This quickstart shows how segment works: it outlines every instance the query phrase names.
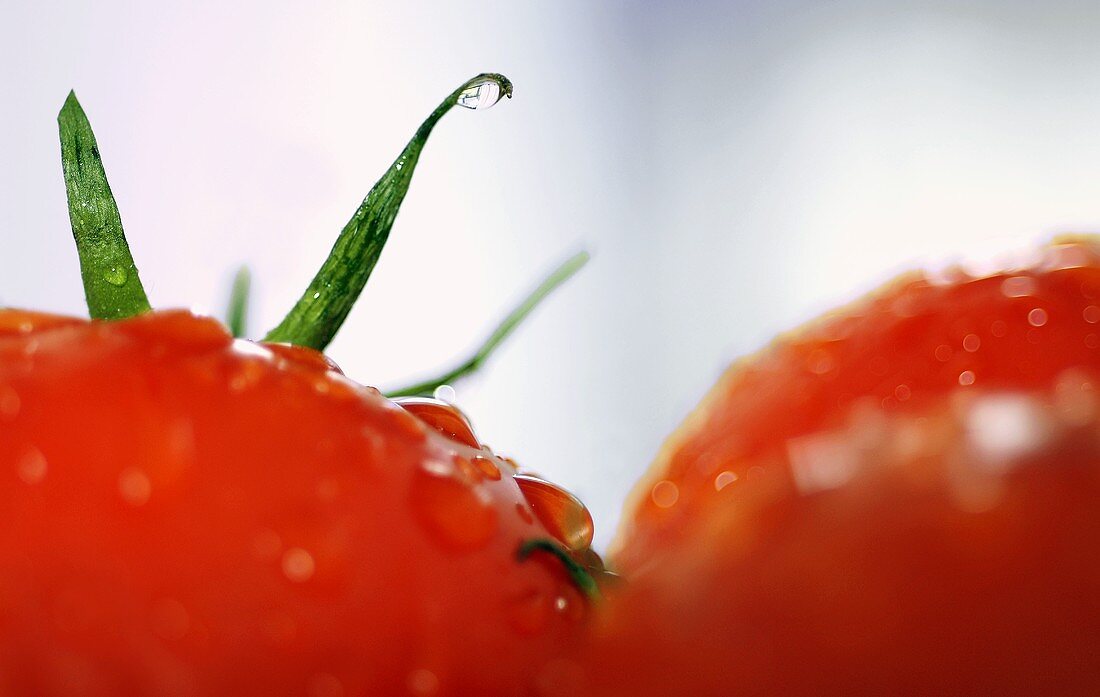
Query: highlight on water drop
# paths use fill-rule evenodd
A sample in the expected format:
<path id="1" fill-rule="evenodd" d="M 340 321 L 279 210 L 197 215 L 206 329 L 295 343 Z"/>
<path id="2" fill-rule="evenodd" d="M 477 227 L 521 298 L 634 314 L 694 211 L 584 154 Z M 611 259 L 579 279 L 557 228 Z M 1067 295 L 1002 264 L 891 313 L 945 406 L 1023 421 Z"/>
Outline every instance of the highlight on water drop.
<path id="1" fill-rule="evenodd" d="M 487 109 L 498 103 L 503 96 L 511 99 L 512 87 L 504 76 L 488 75 L 467 87 L 459 94 L 457 104 L 470 109 Z"/>

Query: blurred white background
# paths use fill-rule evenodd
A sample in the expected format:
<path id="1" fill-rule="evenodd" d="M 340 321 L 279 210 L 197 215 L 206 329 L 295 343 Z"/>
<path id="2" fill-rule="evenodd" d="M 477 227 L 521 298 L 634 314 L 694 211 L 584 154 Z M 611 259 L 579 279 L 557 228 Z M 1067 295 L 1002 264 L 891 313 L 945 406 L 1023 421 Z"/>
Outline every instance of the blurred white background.
<path id="1" fill-rule="evenodd" d="M 155 306 L 190 306 L 221 313 L 233 267 L 248 261 L 256 276 L 252 334 L 261 336 L 298 297 L 359 201 L 431 109 L 457 84 L 483 70 L 504 72 L 516 85 L 515 99 L 482 114 L 457 110 L 436 129 L 377 271 L 330 353 L 355 379 L 385 387 L 433 374 L 473 348 L 501 315 L 559 260 L 584 244 L 595 254 L 590 267 L 537 312 L 480 376 L 456 386 L 484 441 L 581 494 L 596 514 L 598 544 L 610 540 L 624 495 L 672 430 L 731 358 L 910 265 L 1024 247 L 1058 231 L 1100 229 L 1100 11 L 1094 3 L 821 2 L 339 2 L 17 2 L 1 0 L 0 22 L 0 304 L 84 313 L 77 261 L 70 237 L 54 119 L 69 88 L 75 88 L 92 120 L 144 283 Z"/>

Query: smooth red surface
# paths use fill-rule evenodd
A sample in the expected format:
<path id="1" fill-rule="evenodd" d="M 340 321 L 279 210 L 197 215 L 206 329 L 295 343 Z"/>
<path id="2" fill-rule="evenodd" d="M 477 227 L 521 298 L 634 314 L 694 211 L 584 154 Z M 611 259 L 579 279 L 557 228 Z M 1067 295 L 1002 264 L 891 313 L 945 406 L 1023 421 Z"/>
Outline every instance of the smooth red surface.
<path id="1" fill-rule="evenodd" d="M 521 541 L 550 534 L 530 512 L 510 466 L 488 453 L 442 437 L 377 392 L 341 376 L 324 357 L 306 350 L 233 341 L 218 322 L 181 312 L 160 312 L 116 323 L 99 323 L 7 310 L 0 313 L 0 694 L 510 695 L 537 694 L 583 626 L 584 607 L 556 560 L 540 557 L 519 564 L 514 556 Z"/>
<path id="2" fill-rule="evenodd" d="M 1047 247 L 1029 268 L 975 279 L 962 274 L 939 282 L 913 275 L 796 333 L 733 367 L 667 445 L 645 481 L 637 488 L 613 561 L 631 579 L 601 622 L 584 663 L 560 688 L 560 694 L 665 695 L 1100 694 L 1100 443 L 1100 248 L 1088 239 Z"/>

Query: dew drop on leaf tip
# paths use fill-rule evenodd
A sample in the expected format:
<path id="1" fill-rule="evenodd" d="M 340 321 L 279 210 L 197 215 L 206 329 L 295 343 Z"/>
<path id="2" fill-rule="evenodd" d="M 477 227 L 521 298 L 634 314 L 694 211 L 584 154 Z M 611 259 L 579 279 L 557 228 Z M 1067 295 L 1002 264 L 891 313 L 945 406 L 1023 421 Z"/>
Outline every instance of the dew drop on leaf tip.
<path id="1" fill-rule="evenodd" d="M 483 81 L 471 85 L 461 92 L 457 101 L 458 105 L 471 109 L 487 109 L 499 102 L 503 92 L 502 86 L 498 80 L 492 78 L 488 78 Z"/>

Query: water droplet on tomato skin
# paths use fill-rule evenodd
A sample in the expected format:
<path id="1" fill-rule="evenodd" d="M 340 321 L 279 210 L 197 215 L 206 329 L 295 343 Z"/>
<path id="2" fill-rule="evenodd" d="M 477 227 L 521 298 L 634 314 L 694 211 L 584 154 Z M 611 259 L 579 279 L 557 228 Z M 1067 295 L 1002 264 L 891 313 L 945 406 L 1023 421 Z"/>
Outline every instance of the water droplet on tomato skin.
<path id="1" fill-rule="evenodd" d="M 41 482 L 45 479 L 47 473 L 48 465 L 46 458 L 37 448 L 32 446 L 25 449 L 17 465 L 17 473 L 20 479 L 25 483 L 31 485 L 37 484 Z"/>
<path id="2" fill-rule="evenodd" d="M 426 424 L 430 426 L 449 438 L 478 450 L 481 446 L 467 417 L 455 406 L 434 398 L 416 397 L 395 399 L 394 402 Z"/>
<path id="3" fill-rule="evenodd" d="M 418 697 L 430 697 L 438 693 L 440 686 L 439 678 L 430 670 L 423 668 L 419 668 L 412 671 L 408 674 L 406 684 L 409 694 Z"/>
<path id="4" fill-rule="evenodd" d="M 330 673 L 317 673 L 312 676 L 309 681 L 307 687 L 307 693 L 308 697 L 344 697 L 345 691 L 343 684 L 336 676 Z"/>
<path id="5" fill-rule="evenodd" d="M 534 476 L 521 474 L 515 474 L 514 479 L 535 515 L 551 535 L 569 549 L 574 551 L 585 549 L 591 545 L 594 532 L 594 524 L 590 513 L 583 503 L 571 493 L 556 485 Z"/>
<path id="6" fill-rule="evenodd" d="M 516 503 L 515 507 L 519 516 L 526 524 L 534 524 L 534 517 L 530 510 L 522 503 Z"/>
<path id="7" fill-rule="evenodd" d="M 282 570 L 287 579 L 295 583 L 303 583 L 312 578 L 316 570 L 316 564 L 312 555 L 302 548 L 295 547 L 287 550 L 282 556 L 281 565 Z"/>
<path id="8" fill-rule="evenodd" d="M 134 507 L 138 507 L 147 503 L 151 495 L 152 487 L 150 479 L 146 473 L 136 467 L 128 467 L 121 472 L 118 479 L 118 491 L 124 501 Z"/>
<path id="9" fill-rule="evenodd" d="M 5 385 L 0 385 L 0 420 L 10 420 L 16 418 L 21 411 L 22 403 L 18 393 L 12 387 Z"/>
<path id="10" fill-rule="evenodd" d="M 487 493 L 476 484 L 458 475 L 452 466 L 445 464 L 437 467 L 426 466 L 418 470 L 412 484 L 410 495 L 412 508 L 416 519 L 432 540 L 444 547 L 455 551 L 468 552 L 484 547 L 498 530 L 498 515 Z"/>
<path id="11" fill-rule="evenodd" d="M 509 601 L 508 616 L 510 626 L 518 633 L 525 636 L 534 636 L 542 632 L 547 626 L 552 613 L 551 599 L 544 593 L 533 589 L 522 593 Z"/>
<path id="12" fill-rule="evenodd" d="M 190 617 L 185 607 L 177 600 L 170 598 L 162 598 L 154 604 L 151 615 L 151 621 L 154 632 L 163 639 L 170 641 L 178 641 L 186 635 L 190 626 Z"/>
<path id="13" fill-rule="evenodd" d="M 500 470 L 491 458 L 481 455 L 473 456 L 472 463 L 486 478 L 496 481 L 502 478 Z"/>
<path id="14" fill-rule="evenodd" d="M 343 371 L 336 363 L 323 353 L 310 348 L 291 344 L 274 342 L 263 342 L 258 345 L 268 350 L 275 358 L 277 362 L 282 362 L 297 367 L 323 373 L 332 371 L 342 375 Z"/>
<path id="15" fill-rule="evenodd" d="M 55 328 L 85 323 L 86 321 L 71 317 L 35 312 L 10 310 L 0 313 L 0 336 L 9 335 L 23 335 Z"/>
<path id="16" fill-rule="evenodd" d="M 667 480 L 662 480 L 654 485 L 651 490 L 651 498 L 654 504 L 660 508 L 670 508 L 679 500 L 679 490 L 676 484 Z"/>

